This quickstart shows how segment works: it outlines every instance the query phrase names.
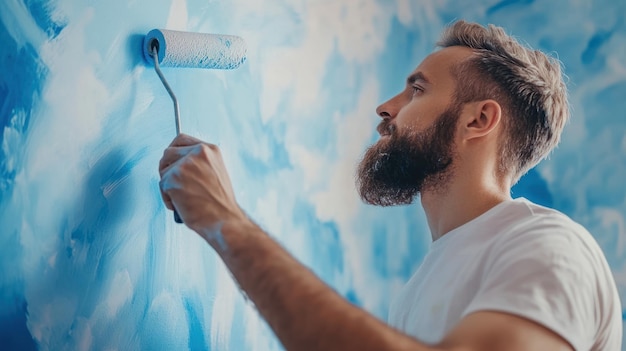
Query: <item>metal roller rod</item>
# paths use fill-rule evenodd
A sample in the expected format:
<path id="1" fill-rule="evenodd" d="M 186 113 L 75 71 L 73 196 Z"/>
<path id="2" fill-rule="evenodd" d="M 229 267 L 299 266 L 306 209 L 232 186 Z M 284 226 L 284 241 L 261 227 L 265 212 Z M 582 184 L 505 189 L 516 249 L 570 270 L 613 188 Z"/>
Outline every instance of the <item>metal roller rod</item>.
<path id="1" fill-rule="evenodd" d="M 173 91 L 164 76 L 159 66 L 158 59 L 158 52 L 156 46 L 152 48 L 152 54 L 154 65 L 155 70 L 161 81 L 171 98 L 174 106 L 175 118 L 176 135 L 178 136 L 181 131 L 179 106 L 178 101 Z"/>
<path id="2" fill-rule="evenodd" d="M 174 106 L 175 117 L 176 135 L 178 136 L 181 130 L 180 123 L 180 117 L 179 106 L 178 101 L 173 91 L 162 73 L 159 66 L 158 59 L 158 51 L 155 45 L 152 49 L 152 55 L 154 63 L 155 70 L 161 81 L 171 98 Z M 174 210 L 174 218 L 176 223 L 184 223 L 176 210 Z"/>

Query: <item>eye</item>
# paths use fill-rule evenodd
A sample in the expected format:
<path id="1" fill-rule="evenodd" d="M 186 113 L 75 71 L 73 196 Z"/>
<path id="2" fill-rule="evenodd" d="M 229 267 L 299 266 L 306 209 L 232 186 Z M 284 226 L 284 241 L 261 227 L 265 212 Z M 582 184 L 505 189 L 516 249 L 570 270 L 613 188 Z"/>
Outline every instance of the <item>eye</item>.
<path id="1" fill-rule="evenodd" d="M 412 88 L 413 96 L 417 95 L 421 95 L 424 91 L 424 90 L 421 86 L 417 85 L 413 85 Z"/>

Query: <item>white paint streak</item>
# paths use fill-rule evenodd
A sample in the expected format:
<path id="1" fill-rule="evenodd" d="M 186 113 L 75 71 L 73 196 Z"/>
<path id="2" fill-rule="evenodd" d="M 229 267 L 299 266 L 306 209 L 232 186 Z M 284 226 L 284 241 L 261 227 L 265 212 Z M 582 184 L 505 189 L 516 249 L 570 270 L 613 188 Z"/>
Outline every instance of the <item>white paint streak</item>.
<path id="1" fill-rule="evenodd" d="M 328 165 L 324 172 L 317 173 L 315 168 L 310 169 L 308 163 L 303 162 L 298 165 L 303 168 L 305 174 L 317 174 L 323 179 L 316 179 L 314 183 L 325 181 L 327 188 L 313 195 L 312 200 L 319 218 L 325 221 L 336 221 L 343 229 L 348 229 L 357 212 L 358 208 L 361 203 L 355 188 L 355 169 L 371 137 L 375 132 L 376 121 L 374 115 L 375 103 L 379 98 L 376 81 L 369 80 L 364 83 L 354 110 L 344 116 L 336 116 L 336 127 L 337 131 L 336 148 L 333 152 L 334 160 L 325 160 L 324 164 Z M 367 116 L 373 116 L 369 120 Z"/>
<path id="2" fill-rule="evenodd" d="M 168 18 L 166 24 L 166 29 L 175 30 L 186 31 L 188 26 L 188 21 L 187 0 L 172 0 L 171 4 Z"/>
<path id="3" fill-rule="evenodd" d="M 6 29 L 17 44 L 18 50 L 22 49 L 25 45 L 29 44 L 37 49 L 41 46 L 46 39 L 46 35 L 39 27 L 30 14 L 23 1 L 19 0 L 4 0 L 0 2 L 0 20 L 4 24 Z"/>
<path id="4" fill-rule="evenodd" d="M 384 11 L 377 2 L 360 0 L 356 1 L 326 1 L 312 2 L 296 1 L 289 4 L 288 13 L 297 15 L 302 21 L 295 23 L 297 34 L 301 31 L 303 38 L 294 45 L 275 47 L 270 51 L 265 50 L 261 63 L 262 80 L 261 99 L 261 117 L 265 122 L 277 115 L 279 106 L 286 94 L 290 94 L 289 105 L 296 111 L 306 111 L 325 102 L 320 100 L 322 93 L 322 81 L 328 60 L 335 50 L 351 64 L 362 64 L 372 61 L 375 55 L 383 49 L 385 34 L 389 29 L 389 22 L 393 14 L 389 11 Z M 260 1 L 253 4 L 244 0 L 237 0 L 233 6 L 240 4 L 242 11 L 236 15 L 243 17 L 257 13 L 274 14 L 284 14 L 285 10 L 282 5 Z M 293 32 L 273 32 L 250 34 L 253 42 L 258 35 L 264 35 L 274 41 L 279 37 L 289 37 Z M 301 113 L 299 118 L 313 118 Z"/>
<path id="5" fill-rule="evenodd" d="M 235 314 L 235 307 L 236 297 L 240 292 L 226 269 L 221 261 L 217 265 L 215 280 L 216 284 L 215 299 L 212 312 L 211 321 L 211 349 L 220 350 L 225 350 L 229 349 L 230 336 L 232 328 L 232 324 Z"/>
<path id="6" fill-rule="evenodd" d="M 26 112 L 22 110 L 14 111 L 13 112 L 11 119 L 3 131 L 2 148 L 4 159 L 4 166 L 6 167 L 6 171 L 10 173 L 16 171 L 15 164 L 16 158 L 22 153 L 23 141 L 23 134 L 19 132 L 25 128 Z M 2 183 L 0 181 L 0 190 L 2 190 Z"/>
<path id="7" fill-rule="evenodd" d="M 108 313 L 110 318 L 116 317 L 120 308 L 129 301 L 132 296 L 134 288 L 127 270 L 117 271 L 110 284 L 109 291 L 106 298 L 107 308 L 106 312 Z"/>
<path id="8" fill-rule="evenodd" d="M 189 342 L 189 327 L 184 306 L 181 302 L 180 297 L 168 291 L 162 291 L 152 300 L 144 322 L 141 326 L 144 330 L 144 335 L 143 344 L 145 349 L 160 349 L 162 348 L 171 350 L 188 348 Z"/>

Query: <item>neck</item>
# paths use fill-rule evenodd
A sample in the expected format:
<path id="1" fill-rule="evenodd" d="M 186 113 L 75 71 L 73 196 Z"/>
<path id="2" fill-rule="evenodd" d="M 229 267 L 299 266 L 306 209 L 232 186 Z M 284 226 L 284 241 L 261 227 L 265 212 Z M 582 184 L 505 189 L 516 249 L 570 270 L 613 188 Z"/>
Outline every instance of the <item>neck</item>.
<path id="1" fill-rule="evenodd" d="M 425 190 L 421 194 L 421 202 L 427 217 L 433 241 L 438 239 L 450 231 L 464 224 L 481 215 L 501 202 L 511 199 L 509 187 L 498 183 L 492 179 L 487 179 L 464 174 L 464 177 L 453 177 L 444 189 Z"/>

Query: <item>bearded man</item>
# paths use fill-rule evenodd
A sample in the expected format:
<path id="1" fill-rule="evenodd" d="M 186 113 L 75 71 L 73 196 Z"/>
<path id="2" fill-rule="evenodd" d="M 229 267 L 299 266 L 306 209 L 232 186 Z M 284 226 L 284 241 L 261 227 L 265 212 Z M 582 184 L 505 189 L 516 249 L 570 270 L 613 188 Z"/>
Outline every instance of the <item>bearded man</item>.
<path id="1" fill-rule="evenodd" d="M 558 62 L 540 52 L 527 49 L 499 28 L 458 21 L 444 31 L 437 51 L 426 57 L 408 78 L 403 91 L 378 107 L 380 140 L 368 149 L 358 169 L 357 185 L 362 199 L 371 204 L 386 206 L 411 203 L 419 196 L 426 214 L 433 242 L 424 261 L 390 308 L 389 326 L 346 301 L 298 262 L 257 226 L 238 206 L 218 147 L 182 134 L 166 150 L 160 164 L 161 190 L 167 208 L 177 210 L 181 218 L 216 250 L 242 288 L 288 350 L 551 350 L 619 350 L 622 336 L 621 307 L 615 283 L 602 251 L 587 230 L 564 215 L 521 198 L 511 199 L 510 188 L 557 145 L 569 113 L 566 89 Z"/>

